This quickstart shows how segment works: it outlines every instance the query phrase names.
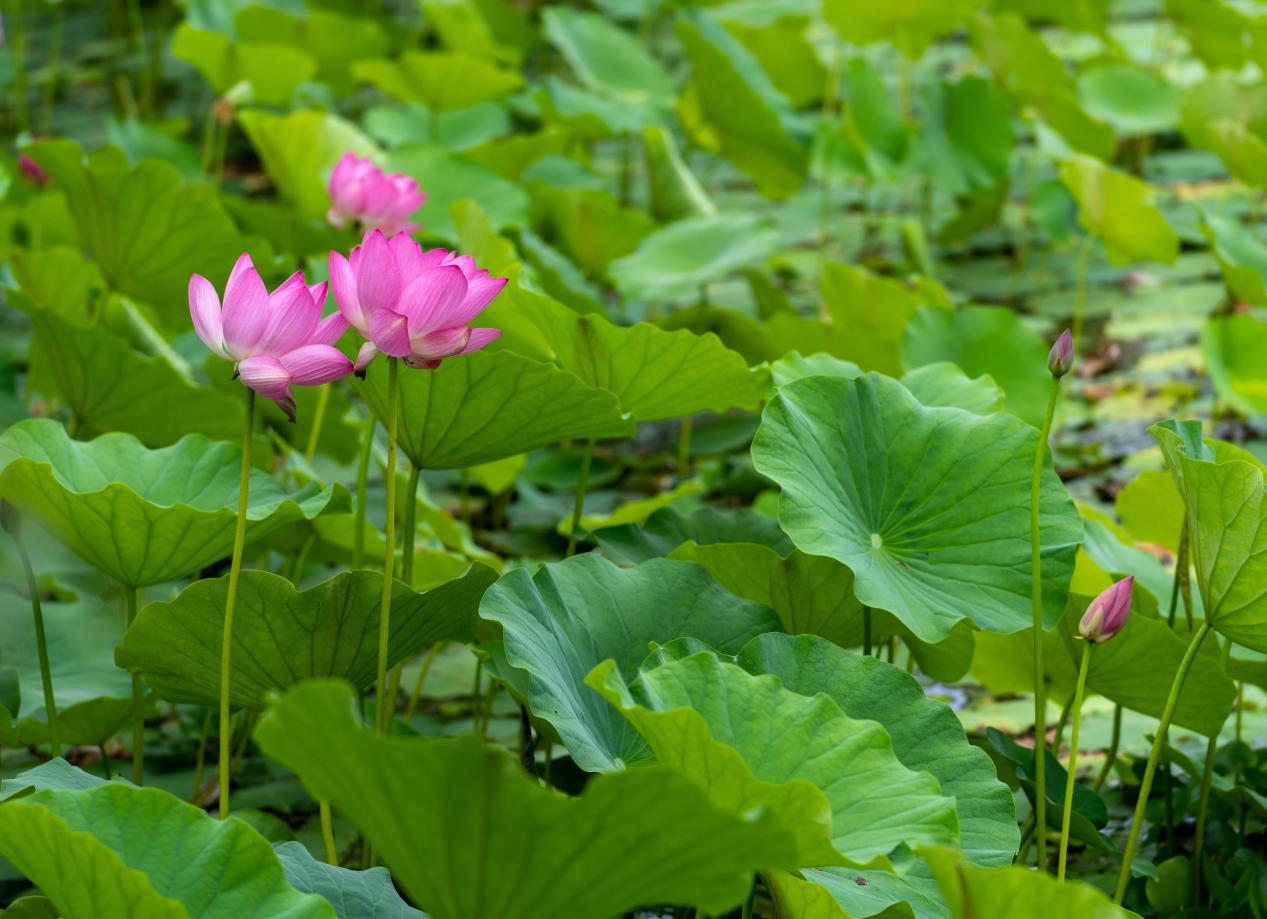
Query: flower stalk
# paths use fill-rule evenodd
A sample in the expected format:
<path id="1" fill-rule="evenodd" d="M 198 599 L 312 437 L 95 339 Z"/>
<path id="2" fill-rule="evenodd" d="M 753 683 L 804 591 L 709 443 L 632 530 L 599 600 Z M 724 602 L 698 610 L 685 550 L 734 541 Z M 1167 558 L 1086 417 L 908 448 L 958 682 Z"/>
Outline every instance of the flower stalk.
<path id="1" fill-rule="evenodd" d="M 388 357 L 388 397 L 387 408 L 388 448 L 386 478 L 386 491 L 385 552 L 379 622 L 376 707 L 376 728 L 383 734 L 389 733 L 391 713 L 387 698 L 388 692 L 387 666 L 390 625 L 391 597 L 394 579 L 395 535 L 395 505 L 398 421 L 398 384 L 399 358 Z"/>
<path id="2" fill-rule="evenodd" d="M 1081 712 L 1094 642 L 1086 641 L 1084 643 L 1073 703 L 1069 761 L 1067 768 L 1067 778 L 1063 806 L 1061 830 L 1058 857 L 1057 879 L 1062 882 L 1066 876 L 1068 844 L 1071 822 L 1072 806 L 1076 783 L 1076 769 L 1079 746 Z"/>
<path id="3" fill-rule="evenodd" d="M 595 441 L 591 438 L 587 441 L 583 458 L 574 504 L 567 548 L 565 557 L 571 557 L 575 552 L 577 545 L 581 519 L 583 515 L 584 506 Z"/>
<path id="4" fill-rule="evenodd" d="M 220 732 L 218 758 L 219 782 L 219 817 L 226 820 L 230 812 L 231 749 L 232 734 L 230 712 L 231 658 L 234 609 L 243 553 L 248 508 L 255 399 L 255 390 L 248 388 L 244 426 L 238 510 L 227 591 L 222 642 L 219 708 Z"/>
<path id="5" fill-rule="evenodd" d="M 144 760 L 145 694 L 140 675 L 133 672 L 131 682 L 133 701 L 133 739 L 132 762 L 132 783 L 141 787 L 144 783 Z M 127 624 L 130 629 L 136 617 L 139 607 L 139 588 L 125 588 L 127 604 Z"/>
<path id="6" fill-rule="evenodd" d="M 6 519 L 5 526 L 9 531 L 16 545 L 27 583 L 31 601 L 33 620 L 49 734 L 50 748 L 53 757 L 60 757 L 62 752 L 59 733 L 58 718 L 45 632 L 39 588 L 32 564 L 19 530 L 17 520 L 10 521 Z M 3 512 L 7 518 L 10 508 L 6 504 Z"/>

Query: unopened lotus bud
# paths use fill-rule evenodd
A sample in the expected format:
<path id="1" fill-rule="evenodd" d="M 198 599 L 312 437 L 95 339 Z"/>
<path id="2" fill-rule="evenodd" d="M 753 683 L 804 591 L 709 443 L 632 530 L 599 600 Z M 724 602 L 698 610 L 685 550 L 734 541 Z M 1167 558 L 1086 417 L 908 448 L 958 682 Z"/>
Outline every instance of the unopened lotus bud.
<path id="1" fill-rule="evenodd" d="M 1048 366 L 1051 373 L 1057 378 L 1062 377 L 1069 372 L 1073 364 L 1073 339 L 1070 330 L 1066 329 L 1061 334 L 1050 350 L 1048 357 Z"/>
<path id="2" fill-rule="evenodd" d="M 1133 583 L 1133 575 L 1113 584 L 1098 595 L 1088 607 L 1079 624 L 1078 631 L 1081 638 L 1099 643 L 1103 643 L 1117 635 L 1124 627 L 1130 611 Z"/>

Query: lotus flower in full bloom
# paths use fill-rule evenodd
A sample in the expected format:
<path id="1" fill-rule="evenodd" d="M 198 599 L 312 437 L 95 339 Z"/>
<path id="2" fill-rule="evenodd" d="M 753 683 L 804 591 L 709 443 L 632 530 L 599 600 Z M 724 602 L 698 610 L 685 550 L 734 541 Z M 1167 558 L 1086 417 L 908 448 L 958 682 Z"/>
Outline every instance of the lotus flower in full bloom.
<path id="1" fill-rule="evenodd" d="M 426 194 L 419 191 L 416 180 L 401 173 L 386 174 L 367 158 L 359 158 L 349 151 L 339 161 L 332 172 L 328 186 L 333 204 L 327 215 L 329 222 L 338 229 L 355 221 L 368 230 L 378 229 L 389 235 L 399 232 L 412 233 L 420 229 L 420 225 L 406 221 L 426 200 Z"/>
<path id="2" fill-rule="evenodd" d="M 1115 636 L 1124 628 L 1130 611 L 1133 585 L 1133 576 L 1129 576 L 1105 588 L 1089 605 L 1078 626 L 1079 637 L 1099 643 L 1107 641 Z"/>
<path id="3" fill-rule="evenodd" d="M 223 307 L 213 285 L 204 276 L 192 275 L 189 286 L 190 312 L 197 335 L 211 351 L 236 363 L 236 371 L 246 385 L 259 394 L 277 402 L 293 423 L 296 415 L 292 385 L 317 385 L 338 379 L 353 371 L 352 362 L 333 346 L 349 325 L 338 310 L 323 319 L 321 315 L 327 288 L 325 282 L 307 287 L 301 272 L 296 272 L 270 294 L 248 256 L 245 252 L 237 261 L 225 286 Z"/>
<path id="4" fill-rule="evenodd" d="M 472 258 L 438 248 L 425 251 L 404 232 L 389 239 L 377 230 L 366 235 L 361 246 L 353 250 L 349 259 L 332 251 L 329 264 L 332 289 L 339 308 L 350 324 L 367 339 L 356 359 L 355 369 L 360 374 L 379 352 L 402 359 L 408 367 L 434 369 L 446 358 L 478 351 L 501 334 L 500 329 L 472 328 L 467 325 L 499 294 L 508 279 L 489 277 L 487 270 L 477 268 Z"/>

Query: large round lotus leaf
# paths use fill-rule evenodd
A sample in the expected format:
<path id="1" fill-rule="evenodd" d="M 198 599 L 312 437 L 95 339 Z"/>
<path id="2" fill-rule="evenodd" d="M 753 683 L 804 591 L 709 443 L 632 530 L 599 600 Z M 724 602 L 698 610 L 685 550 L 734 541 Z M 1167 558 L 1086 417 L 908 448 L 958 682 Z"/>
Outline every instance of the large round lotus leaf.
<path id="1" fill-rule="evenodd" d="M 334 919 L 333 907 L 319 896 L 301 893 L 290 886 L 267 840 L 240 819 L 220 821 L 165 791 L 110 782 L 81 790 L 51 788 L 5 802 L 0 809 L 0 853 L 43 891 L 66 919 L 119 916 L 173 919 L 195 916 L 209 919 Z"/>
<path id="2" fill-rule="evenodd" d="M 399 445 L 420 469 L 454 469 L 485 463 L 567 439 L 626 437 L 634 434 L 635 422 L 624 415 L 614 393 L 591 387 L 570 372 L 508 352 L 481 351 L 446 361 L 436 370 L 399 369 Z M 369 368 L 364 393 L 379 419 L 387 417 L 387 366 L 382 358 Z"/>
<path id="3" fill-rule="evenodd" d="M 755 467 L 782 487 L 780 524 L 803 552 L 834 557 L 854 570 L 856 595 L 864 604 L 892 612 L 921 639 L 938 642 L 964 617 L 989 630 L 1012 633 L 1032 624 L 1030 569 L 1030 485 L 1038 432 L 1007 413 L 979 416 L 957 408 L 922 406 L 900 382 L 874 373 L 855 380 L 811 377 L 783 387 L 767 408 L 751 450 Z M 1050 627 L 1063 615 L 1081 529 L 1080 517 L 1047 458 L 1043 470 L 1041 500 L 1044 622 Z"/>
<path id="4" fill-rule="evenodd" d="M 541 567 L 534 576 L 522 568 L 505 576 L 484 595 L 479 615 L 501 624 L 508 663 L 528 674 L 528 705 L 533 714 L 553 725 L 577 764 L 588 771 L 609 771 L 653 756 L 642 736 L 602 698 L 583 683 L 587 675 L 601 662 L 612 658 L 625 679 L 632 679 L 652 648 L 680 638 L 695 638 L 722 652 L 734 654 L 755 635 L 780 629 L 779 622 L 770 608 L 734 597 L 713 580 L 701 566 L 689 562 L 655 560 L 624 570 L 591 553 Z"/>
<path id="5" fill-rule="evenodd" d="M 330 681 L 308 681 L 290 690 L 263 717 L 254 735 L 266 753 L 296 772 L 309 791 L 356 824 L 377 849 L 399 885 L 434 919 L 608 919 L 649 903 L 695 904 L 702 914 L 723 915 L 738 907 L 749 891 L 754 871 L 795 865 L 796 845 L 771 814 L 753 809 L 737 816 L 717 806 L 693 783 L 670 768 L 651 765 L 593 778 L 579 798 L 568 798 L 525 774 L 516 758 L 470 734 L 454 738 L 384 737 L 362 726 L 350 687 Z M 577 685 L 603 706 L 608 705 L 590 689 Z"/>
<path id="6" fill-rule="evenodd" d="M 660 762 L 677 767 L 738 814 L 764 800 L 765 806 L 778 807 L 758 789 L 758 783 L 773 783 L 787 793 L 790 783 L 808 782 L 823 792 L 830 804 L 831 840 L 841 855 L 863 861 L 888 854 L 902 844 L 937 841 L 958 842 L 959 832 L 955 803 L 930 773 L 906 768 L 894 754 L 893 741 L 876 721 L 850 717 L 827 695 L 804 695 L 787 689 L 772 675 L 754 675 L 705 651 L 646 669 L 627 687 L 610 660 L 597 668 L 586 682 L 604 695 L 647 739 Z M 800 867 L 838 863 L 821 857 Z"/>
<path id="7" fill-rule="evenodd" d="M 375 683 L 382 574 L 374 571 L 346 571 L 305 591 L 297 591 L 290 581 L 266 571 L 250 570 L 241 572 L 234 623 L 234 645 L 230 700 L 235 705 L 263 709 L 269 693 L 286 689 L 300 680 L 326 676 L 346 679 L 363 692 Z M 160 697 L 170 701 L 214 704 L 219 697 L 221 643 L 228 578 L 197 580 L 172 601 L 149 604 L 143 608 L 115 654 L 118 666 L 140 673 Z M 472 642 L 479 599 L 497 577 L 491 568 L 476 564 L 467 575 L 422 594 L 397 581 L 393 584 L 388 665 L 393 667 L 437 641 Z"/>
<path id="8" fill-rule="evenodd" d="M 386 868 L 378 867 L 362 870 L 355 870 L 317 861 L 302 843 L 295 841 L 274 844 L 274 851 L 290 884 L 301 892 L 317 894 L 329 901 L 340 919 L 427 919 L 425 914 L 407 904 L 398 893 Z"/>
<path id="9" fill-rule="evenodd" d="M 145 587 L 186 576 L 227 556 L 231 551 L 238 506 L 241 448 L 191 433 L 166 449 L 150 450 L 130 434 L 110 433 L 88 442 L 73 441 L 60 424 L 48 419 L 31 419 L 16 424 L 0 435 L 0 497 L 38 520 L 89 563 L 127 587 Z M 272 476 L 253 468 L 251 476 L 247 537 L 256 538 L 287 522 L 314 517 L 327 510 L 347 510 L 348 491 L 339 484 L 321 488 L 314 482 L 291 494 Z"/>

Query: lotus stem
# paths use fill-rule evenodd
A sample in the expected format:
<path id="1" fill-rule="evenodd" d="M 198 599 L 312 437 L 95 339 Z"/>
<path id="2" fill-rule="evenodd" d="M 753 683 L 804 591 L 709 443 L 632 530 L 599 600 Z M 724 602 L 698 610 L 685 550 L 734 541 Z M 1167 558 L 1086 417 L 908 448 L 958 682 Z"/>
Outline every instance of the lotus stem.
<path id="1" fill-rule="evenodd" d="M 414 550 L 415 540 L 417 491 L 420 474 L 420 469 L 411 462 L 406 494 L 407 503 L 404 512 L 404 521 L 403 548 L 401 566 L 401 579 L 408 586 L 413 587 Z"/>
<path id="2" fill-rule="evenodd" d="M 1091 238 L 1088 234 L 1080 244 L 1076 272 L 1076 279 L 1074 313 L 1072 331 L 1075 357 L 1081 354 L 1086 294 L 1086 279 L 1088 262 L 1091 246 Z"/>
<path id="3" fill-rule="evenodd" d="M 372 451 L 376 419 L 372 414 L 366 422 L 360 453 L 358 458 L 356 492 L 356 505 L 354 519 L 354 546 L 352 566 L 354 570 L 361 568 L 364 562 L 366 509 L 368 486 L 368 473 Z"/>
<path id="4" fill-rule="evenodd" d="M 1192 856 L 1193 884 L 1193 908 L 1199 907 L 1201 892 L 1201 865 L 1204 847 L 1206 822 L 1218 744 L 1218 733 L 1209 737 L 1202 777 Z M 1232 642 L 1230 638 L 1225 638 L 1222 653 L 1222 665 L 1225 670 L 1229 661 Z M 1239 702 L 1237 715 L 1239 723 Z"/>
<path id="5" fill-rule="evenodd" d="M 679 475 L 688 475 L 690 470 L 690 455 L 693 418 L 688 415 L 682 419 L 679 430 L 678 447 L 677 468 Z"/>
<path id="6" fill-rule="evenodd" d="M 570 557 L 575 553 L 583 510 L 595 442 L 592 438 L 587 440 L 575 498 L 567 549 L 565 557 Z"/>
<path id="7" fill-rule="evenodd" d="M 60 73 L 60 64 L 64 30 L 64 3 L 56 3 L 53 8 L 53 21 L 48 63 L 48 74 L 44 82 L 42 96 L 42 127 L 45 134 L 52 134 L 52 120 L 57 84 Z"/>
<path id="8" fill-rule="evenodd" d="M 483 695 L 482 688 L 483 658 L 478 658 L 476 666 L 472 691 L 472 710 L 473 732 L 479 736 L 482 722 L 482 707 Z"/>
<path id="9" fill-rule="evenodd" d="M 409 723 L 416 711 L 426 679 L 443 642 L 441 641 L 435 643 L 427 653 L 424 659 L 410 696 L 404 716 L 405 723 Z"/>
<path id="10" fill-rule="evenodd" d="M 387 697 L 388 690 L 387 669 L 391 599 L 394 577 L 395 505 L 398 419 L 398 358 L 388 357 L 388 402 L 387 406 L 388 448 L 386 475 L 386 491 L 385 552 L 380 609 L 378 652 L 376 708 L 376 727 L 383 734 L 389 733 L 391 714 Z"/>
<path id="11" fill-rule="evenodd" d="M 1122 706 L 1118 703 L 1114 708 L 1114 714 L 1110 745 L 1105 754 L 1105 761 L 1103 766 L 1092 786 L 1092 790 L 1098 792 L 1103 786 L 1112 770 L 1120 744 L 1122 716 Z"/>
<path id="12" fill-rule="evenodd" d="M 247 396 L 243 438 L 238 510 L 227 591 L 223 632 L 220 676 L 218 765 L 219 777 L 219 817 L 226 820 L 230 812 L 231 749 L 232 737 L 230 709 L 231 663 L 233 617 L 244 546 L 248 509 L 255 396 L 255 391 L 247 387 Z"/>
<path id="13" fill-rule="evenodd" d="M 1040 520 L 1041 477 L 1045 452 L 1060 391 L 1060 376 L 1053 375 L 1045 417 L 1036 446 L 1031 488 L 1031 563 L 1035 690 L 1034 738 L 1035 742 L 1035 777 L 1039 804 L 1036 808 L 1036 827 L 1037 863 L 1041 870 L 1046 871 L 1046 808 L 1043 804 L 1045 792 L 1046 708 L 1046 695 L 1042 603 Z"/>
<path id="14" fill-rule="evenodd" d="M 333 866 L 338 866 L 338 854 L 333 833 L 331 805 L 326 801 L 319 801 L 319 812 L 323 842 L 327 863 Z"/>
<path id="15" fill-rule="evenodd" d="M 58 719 L 40 597 L 39 590 L 34 570 L 20 533 L 15 528 L 12 534 L 24 571 L 31 599 L 33 619 L 49 733 L 50 749 L 54 757 L 60 757 L 62 751 L 59 734 Z"/>
<path id="16" fill-rule="evenodd" d="M 25 67 L 26 52 L 25 45 L 25 19 L 21 0 L 15 0 L 9 20 L 10 26 L 11 58 L 13 65 L 13 78 L 12 89 L 14 96 L 14 108 L 19 133 L 28 131 L 30 127 L 30 117 L 27 99 L 27 77 Z"/>
<path id="17" fill-rule="evenodd" d="M 200 731 L 195 763 L 195 772 L 192 791 L 190 797 L 190 802 L 196 805 L 201 791 L 205 766 L 205 757 L 212 715 L 212 710 L 208 707 L 204 713 L 204 717 Z"/>
<path id="18" fill-rule="evenodd" d="M 330 383 L 320 387 L 317 404 L 314 411 L 311 429 L 305 451 L 305 461 L 311 463 L 315 456 L 317 447 L 330 397 Z"/>
<path id="19" fill-rule="evenodd" d="M 141 677 L 134 673 L 131 678 L 133 702 L 133 738 L 132 761 L 132 783 L 141 787 L 144 783 L 145 707 L 145 695 Z M 136 617 L 139 606 L 139 588 L 125 588 L 127 603 L 127 624 L 130 629 Z"/>
<path id="20" fill-rule="evenodd" d="M 1113 900 L 1115 904 L 1120 905 L 1131 876 L 1131 864 L 1136 853 L 1147 803 L 1165 740 L 1183 684 L 1201 646 L 1210 629 L 1208 620 L 1203 620 L 1190 642 L 1173 680 L 1142 780 Z"/>
<path id="21" fill-rule="evenodd" d="M 1168 614 L 1168 625 L 1173 630 L 1176 617 L 1178 600 L 1181 594 L 1184 600 L 1185 615 L 1190 632 L 1194 626 L 1190 594 L 1185 589 L 1189 565 L 1189 545 L 1187 512 L 1185 511 L 1176 557 L 1175 569 L 1172 590 Z"/>
<path id="22" fill-rule="evenodd" d="M 1081 714 L 1092 651 L 1095 643 L 1091 641 L 1085 641 L 1083 649 L 1072 709 L 1072 719 L 1069 762 L 1067 768 L 1067 777 L 1063 807 L 1057 877 L 1058 881 L 1063 881 L 1066 875 L 1068 842 L 1071 822 L 1072 806 L 1076 783 L 1076 767 L 1078 754 Z"/>
<path id="23" fill-rule="evenodd" d="M 863 605 L 863 652 L 865 656 L 871 656 L 872 652 L 872 607 Z"/>

